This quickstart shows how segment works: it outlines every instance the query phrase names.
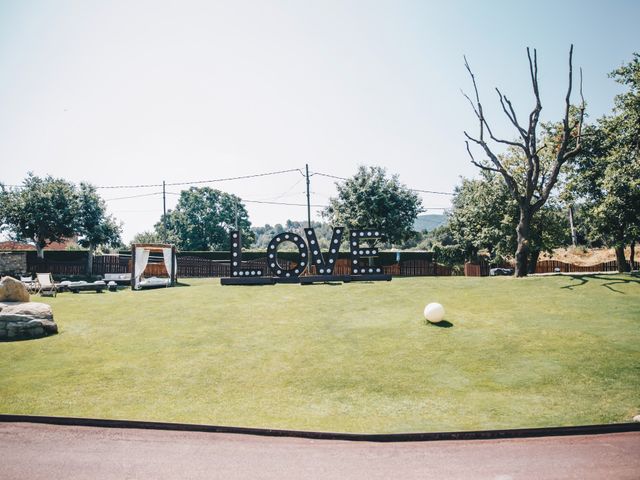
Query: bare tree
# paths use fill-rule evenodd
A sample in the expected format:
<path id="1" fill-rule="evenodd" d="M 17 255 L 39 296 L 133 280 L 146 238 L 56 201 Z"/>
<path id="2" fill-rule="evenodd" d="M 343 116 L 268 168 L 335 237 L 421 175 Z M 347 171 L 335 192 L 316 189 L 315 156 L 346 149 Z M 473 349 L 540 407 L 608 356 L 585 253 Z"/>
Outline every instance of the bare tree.
<path id="1" fill-rule="evenodd" d="M 553 159 L 549 167 L 542 165 L 540 155 L 541 151 L 550 145 L 540 145 L 537 131 L 542 104 L 540 98 L 538 80 L 537 51 L 533 49 L 533 60 L 528 47 L 527 52 L 531 80 L 536 103 L 528 118 L 528 124 L 525 128 L 520 124 L 511 101 L 496 88 L 500 103 L 505 114 L 519 134 L 514 141 L 497 138 L 494 134 L 484 115 L 479 96 L 475 77 L 465 57 L 465 65 L 472 79 L 475 95 L 475 101 L 463 92 L 464 96 L 468 99 L 479 122 L 479 137 L 472 137 L 465 131 L 467 151 L 473 164 L 482 169 L 500 173 L 505 181 L 512 196 L 517 201 L 520 211 L 519 222 L 516 229 L 517 237 L 516 264 L 515 274 L 519 277 L 526 276 L 529 256 L 530 225 L 533 216 L 544 205 L 557 181 L 562 166 L 569 160 L 577 155 L 581 149 L 581 136 L 585 105 L 582 95 L 582 72 L 580 76 L 580 89 L 581 103 L 577 120 L 572 118 L 570 100 L 572 88 L 572 65 L 573 45 L 571 45 L 569 56 L 569 83 L 565 101 L 565 108 L 561 131 L 561 135 L 553 153 Z M 508 164 L 494 152 L 488 141 L 508 146 L 522 153 L 523 165 Z M 469 145 L 469 141 L 482 147 L 487 159 L 477 162 Z"/>

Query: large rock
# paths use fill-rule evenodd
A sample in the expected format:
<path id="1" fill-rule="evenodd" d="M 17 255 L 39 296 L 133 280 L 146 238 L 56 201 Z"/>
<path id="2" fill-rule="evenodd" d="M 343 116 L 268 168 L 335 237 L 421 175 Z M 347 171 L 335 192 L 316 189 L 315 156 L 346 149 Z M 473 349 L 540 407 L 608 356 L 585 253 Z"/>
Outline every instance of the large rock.
<path id="1" fill-rule="evenodd" d="M 5 302 L 9 301 L 18 302 L 29 302 L 30 296 L 24 284 L 18 280 L 8 276 L 2 278 L 0 281 L 0 302 Z"/>
<path id="2" fill-rule="evenodd" d="M 57 325 L 53 319 L 53 313 L 50 306 L 44 303 L 32 302 L 0 302 L 0 341 L 15 340 L 37 338 L 58 333 L 58 329 Z"/>
<path id="3" fill-rule="evenodd" d="M 40 319 L 53 320 L 53 313 L 50 305 L 38 302 L 4 302 L 0 304 L 0 315 L 14 314 L 28 316 L 34 319 Z"/>

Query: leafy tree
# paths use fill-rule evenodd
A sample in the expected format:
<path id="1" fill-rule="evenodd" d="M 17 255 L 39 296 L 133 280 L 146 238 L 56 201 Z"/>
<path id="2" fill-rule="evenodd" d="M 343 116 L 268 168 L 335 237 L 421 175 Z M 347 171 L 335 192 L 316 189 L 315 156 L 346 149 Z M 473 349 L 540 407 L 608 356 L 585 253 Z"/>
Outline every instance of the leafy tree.
<path id="1" fill-rule="evenodd" d="M 262 227 L 251 227 L 256 239 L 251 247 L 261 249 L 266 248 L 273 237 L 279 234 L 287 231 L 297 233 L 304 237 L 304 230 L 307 226 L 307 221 L 297 221 L 287 220 L 284 226 L 280 224 L 271 225 L 267 224 Z M 312 222 L 311 226 L 314 228 L 320 248 L 328 248 L 331 239 L 333 231 L 331 226 L 327 223 L 321 222 Z M 281 249 L 284 250 L 295 250 L 295 247 L 289 242 L 285 242 Z"/>
<path id="2" fill-rule="evenodd" d="M 181 192 L 176 208 L 167 212 L 155 226 L 156 231 L 162 239 L 175 243 L 181 250 L 226 250 L 230 247 L 229 242 L 229 232 L 234 229 L 237 220 L 238 229 L 243 232 L 242 239 L 243 246 L 249 247 L 254 240 L 254 236 L 245 206 L 237 196 L 207 187 L 192 187 Z"/>
<path id="3" fill-rule="evenodd" d="M 485 172 L 480 180 L 462 179 L 462 183 L 455 188 L 449 220 L 447 227 L 450 233 L 451 245 L 457 246 L 465 260 L 472 261 L 477 260 L 483 250 L 492 258 L 503 258 L 513 252 L 512 234 L 509 230 L 513 228 L 514 210 L 510 195 L 500 178 L 490 172 Z"/>
<path id="4" fill-rule="evenodd" d="M 78 213 L 76 218 L 77 224 L 77 232 L 80 236 L 78 243 L 83 247 L 88 249 L 87 262 L 87 271 L 88 275 L 92 275 L 93 258 L 96 248 L 100 246 L 115 247 L 121 244 L 121 227 L 113 217 L 107 214 L 106 209 L 106 203 L 98 194 L 95 187 L 86 183 L 81 183 L 78 192 Z"/>
<path id="5" fill-rule="evenodd" d="M 640 167 L 640 54 L 635 53 L 630 63 L 617 69 L 610 74 L 617 82 L 628 87 L 627 91 L 615 96 L 613 115 L 601 117 L 596 125 L 586 131 L 584 151 L 578 158 L 571 176 L 569 187 L 570 194 L 583 202 L 582 209 L 586 217 L 588 233 L 593 240 L 598 240 L 615 248 L 619 272 L 629 270 L 624 253 L 625 246 L 630 244 L 632 248 L 631 260 L 633 263 L 635 243 L 640 239 Z"/>
<path id="6" fill-rule="evenodd" d="M 429 231 L 425 229 L 421 231 L 413 231 L 411 237 L 400 244 L 396 245 L 397 249 L 404 250 L 421 249 L 420 245 L 428 238 Z"/>
<path id="7" fill-rule="evenodd" d="M 144 231 L 136 234 L 132 239 L 131 244 L 142 243 L 163 243 L 163 239 L 158 232 L 154 231 Z"/>
<path id="8" fill-rule="evenodd" d="M 441 233 L 448 233 L 444 238 L 446 242 L 438 246 L 448 249 L 444 254 L 449 257 L 473 261 L 482 256 L 487 256 L 492 261 L 500 263 L 511 257 L 516 248 L 517 242 L 516 226 L 519 220 L 519 210 L 517 202 L 512 198 L 503 180 L 494 172 L 482 172 L 479 179 L 462 179 L 461 185 L 456 187 L 448 222 Z M 529 273 L 534 272 L 538 256 L 543 251 L 550 251 L 554 248 L 568 243 L 569 239 L 568 223 L 557 198 L 551 197 L 541 209 L 540 214 L 533 218 L 530 229 L 530 250 Z"/>
<path id="9" fill-rule="evenodd" d="M 431 231 L 421 245 L 426 249 L 434 251 L 436 261 L 442 263 L 449 265 L 453 267 L 458 266 L 465 262 L 468 258 L 463 249 L 459 247 L 453 237 L 452 230 L 447 223 Z"/>
<path id="10" fill-rule="evenodd" d="M 58 179 L 48 176 L 42 178 L 29 173 L 20 188 L 8 189 L 2 184 L 0 199 L 0 212 L 1 222 L 15 240 L 27 239 L 35 244 L 39 258 L 44 259 L 44 249 L 48 244 L 61 241 L 77 233 L 79 205 L 77 193 L 74 185 L 62 179 Z"/>
<path id="11" fill-rule="evenodd" d="M 329 205 L 321 214 L 333 225 L 341 225 L 350 229 L 375 228 L 383 232 L 390 243 L 399 243 L 409 239 L 413 234 L 413 225 L 418 214 L 422 211 L 421 200 L 417 194 L 400 183 L 397 174 L 387 178 L 385 169 L 378 167 L 370 167 L 360 166 L 356 174 L 351 178 L 336 184 L 338 196 L 329 200 Z"/>
<path id="12" fill-rule="evenodd" d="M 518 204 L 519 216 L 516 228 L 517 240 L 515 274 L 520 277 L 527 275 L 531 243 L 531 227 L 534 216 L 540 211 L 550 197 L 552 191 L 558 180 L 562 167 L 579 153 L 581 148 L 581 132 L 584 113 L 584 99 L 579 109 L 578 119 L 574 122 L 570 100 L 572 88 L 572 60 L 573 46 L 571 46 L 569 57 L 569 84 L 565 100 L 565 109 L 559 137 L 553 145 L 553 160 L 547 169 L 541 160 L 541 151 L 551 146 L 539 141 L 538 126 L 542 105 L 539 92 L 538 79 L 537 54 L 534 48 L 533 59 L 528 48 L 527 51 L 532 88 L 535 98 L 535 105 L 528 117 L 528 125 L 521 124 L 510 100 L 496 89 L 503 111 L 518 133 L 519 138 L 513 141 L 499 138 L 495 136 L 484 114 L 475 78 L 465 58 L 465 65 L 472 79 L 476 99 L 467 97 L 479 122 L 479 134 L 474 138 L 465 131 L 467 149 L 473 164 L 483 170 L 497 173 L 501 175 L 513 200 Z M 509 146 L 520 151 L 520 163 L 506 164 L 494 150 L 495 143 Z M 477 162 L 470 148 L 469 141 L 481 147 L 486 159 Z"/>

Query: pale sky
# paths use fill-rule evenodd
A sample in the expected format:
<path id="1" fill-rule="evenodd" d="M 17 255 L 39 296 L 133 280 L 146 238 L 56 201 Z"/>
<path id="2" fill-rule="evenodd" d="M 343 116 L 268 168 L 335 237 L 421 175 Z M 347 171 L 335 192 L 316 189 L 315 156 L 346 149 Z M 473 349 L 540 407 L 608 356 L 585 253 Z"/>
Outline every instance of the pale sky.
<path id="1" fill-rule="evenodd" d="M 438 2 L 418 1 L 173 1 L 0 1 L 0 182 L 18 185 L 29 171 L 104 186 L 188 182 L 308 167 L 312 171 L 343 177 L 353 176 L 359 164 L 384 166 L 411 188 L 451 192 L 461 176 L 476 176 L 465 150 L 463 129 L 475 132 L 474 116 L 459 89 L 472 89 L 462 61 L 465 54 L 475 72 L 488 115 L 500 135 L 509 138 L 516 134 L 503 120 L 493 88 L 497 85 L 512 98 L 523 119 L 533 106 L 525 47 L 537 47 L 544 121 L 560 119 L 567 82 L 568 46 L 575 44 L 574 67 L 584 69 L 584 93 L 592 119 L 609 112 L 619 87 L 606 75 L 640 50 L 639 1 Z M 158 193 L 160 188 L 100 189 L 112 213 L 125 224 L 123 240 L 152 227 L 162 212 L 161 195 L 115 200 L 121 197 Z M 274 176 L 209 184 L 248 200 L 305 203 L 305 185 L 300 172 Z M 253 225 L 306 219 L 306 207 L 246 203 Z M 316 175 L 311 179 L 312 203 L 322 205 L 335 191 L 332 179 Z M 448 207 L 449 197 L 424 193 L 425 208 Z M 175 204 L 178 195 L 167 196 L 169 209 Z M 168 187 L 168 192 L 179 193 L 179 187 Z"/>

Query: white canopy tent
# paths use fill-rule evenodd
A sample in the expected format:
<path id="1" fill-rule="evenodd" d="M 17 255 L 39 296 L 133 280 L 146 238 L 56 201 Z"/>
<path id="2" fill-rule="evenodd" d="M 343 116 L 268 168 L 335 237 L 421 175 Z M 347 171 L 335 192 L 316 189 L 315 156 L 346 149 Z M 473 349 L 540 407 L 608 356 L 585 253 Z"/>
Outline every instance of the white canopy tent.
<path id="1" fill-rule="evenodd" d="M 144 288 L 175 286 L 177 275 L 177 265 L 176 250 L 174 245 L 166 244 L 132 244 L 132 253 L 131 284 L 132 289 L 137 290 Z M 149 258 L 152 253 L 162 253 L 164 266 L 169 278 L 155 276 L 145 276 L 145 271 L 149 263 Z"/>

